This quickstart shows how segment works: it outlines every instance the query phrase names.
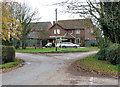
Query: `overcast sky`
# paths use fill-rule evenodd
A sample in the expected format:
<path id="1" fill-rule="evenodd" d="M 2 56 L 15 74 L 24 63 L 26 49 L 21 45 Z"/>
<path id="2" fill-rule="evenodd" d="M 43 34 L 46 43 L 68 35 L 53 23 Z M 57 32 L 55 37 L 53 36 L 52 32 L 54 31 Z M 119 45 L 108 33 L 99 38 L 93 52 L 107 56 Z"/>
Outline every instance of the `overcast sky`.
<path id="1" fill-rule="evenodd" d="M 39 16 L 42 17 L 39 21 L 55 21 L 55 10 L 57 7 L 58 13 L 58 20 L 62 20 L 73 19 L 78 19 L 79 17 L 80 16 L 76 16 L 69 14 L 60 12 L 66 9 L 65 8 L 60 6 L 52 5 L 52 4 L 64 1 L 66 0 L 15 0 L 19 2 L 24 2 L 28 4 L 28 5 L 34 9 L 37 9 L 39 12 Z"/>

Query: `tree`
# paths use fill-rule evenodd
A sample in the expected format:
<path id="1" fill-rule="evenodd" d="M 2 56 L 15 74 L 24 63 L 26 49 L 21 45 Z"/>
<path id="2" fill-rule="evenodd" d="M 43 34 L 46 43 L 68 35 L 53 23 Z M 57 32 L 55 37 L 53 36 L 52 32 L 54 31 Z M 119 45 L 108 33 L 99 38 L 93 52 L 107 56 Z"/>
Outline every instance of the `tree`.
<path id="1" fill-rule="evenodd" d="M 42 42 L 42 40 L 46 40 L 49 36 L 50 34 L 46 28 L 47 25 L 45 24 L 40 24 L 36 22 L 37 23 L 31 23 L 31 27 L 32 25 L 36 25 L 33 27 L 33 31 L 37 31 L 36 34 L 36 36 L 39 42 L 37 43 L 41 46 L 43 44 L 40 43 L 40 39 Z"/>
<path id="2" fill-rule="evenodd" d="M 2 29 L 0 29 L 1 31 L 3 41 L 5 41 L 7 43 L 11 43 L 12 39 L 14 38 L 18 40 L 20 40 L 19 36 L 21 35 L 22 27 L 21 28 L 21 23 L 15 18 L 14 17 L 10 11 L 10 9 L 9 11 L 10 5 L 7 3 L 9 2 L 2 2 Z M 11 3 L 11 5 L 14 5 L 14 3 Z"/>
<path id="3" fill-rule="evenodd" d="M 119 13 L 120 15 L 120 1 L 118 2 L 112 2 L 115 0 L 111 0 L 111 3 L 110 1 L 108 2 L 102 2 L 102 0 L 98 1 L 100 2 L 96 1 L 96 0 L 91 2 L 90 0 L 86 0 L 86 3 L 80 2 L 80 0 L 67 0 L 67 1 L 59 3 L 56 4 L 68 7 L 65 9 L 67 9 L 66 12 L 74 14 L 78 14 L 82 17 L 92 18 L 92 19 L 97 26 L 96 27 L 102 31 L 103 31 L 103 33 L 104 37 L 105 37 L 114 43 L 120 43 L 120 17 Z"/>
<path id="4" fill-rule="evenodd" d="M 43 40 L 48 38 L 49 36 L 49 32 L 44 29 L 42 30 L 40 30 L 39 34 L 39 38 Z"/>
<path id="5" fill-rule="evenodd" d="M 30 7 L 25 4 L 26 3 L 21 4 L 17 2 L 9 1 L 11 2 L 7 2 L 9 6 L 9 10 L 8 8 L 9 12 L 11 12 L 11 14 L 14 18 L 20 22 L 22 29 L 22 30 L 21 34 L 20 39 L 22 43 L 22 48 L 25 49 L 26 47 L 26 43 L 27 37 L 30 32 L 34 26 L 32 26 L 30 25 L 31 21 L 39 20 L 41 18 L 37 18 L 36 16 L 38 12 L 36 10 L 32 10 Z"/>
<path id="6" fill-rule="evenodd" d="M 26 44 L 27 46 L 26 42 L 27 38 L 28 35 L 35 25 L 32 26 L 30 25 L 31 21 L 39 20 L 41 18 L 37 18 L 36 16 L 38 12 L 36 10 L 32 11 L 33 10 L 29 7 L 24 3 L 25 4 L 23 4 L 19 7 L 17 7 L 15 12 L 16 16 L 16 17 L 20 22 L 22 26 L 23 30 L 22 31 L 22 38 L 21 36 L 22 44 L 22 48 L 25 49 L 26 49 Z"/>
<path id="7" fill-rule="evenodd" d="M 50 34 L 47 30 L 43 29 L 45 30 L 40 30 L 39 35 L 38 39 L 39 38 L 41 40 L 46 40 L 49 36 Z"/>
<path id="8" fill-rule="evenodd" d="M 119 16 L 120 2 L 104 2 L 103 5 L 103 12 L 105 13 L 102 13 L 100 18 L 102 18 L 98 21 L 100 21 L 100 25 L 102 26 L 103 33 L 108 39 L 114 43 L 120 43 L 120 25 Z"/>

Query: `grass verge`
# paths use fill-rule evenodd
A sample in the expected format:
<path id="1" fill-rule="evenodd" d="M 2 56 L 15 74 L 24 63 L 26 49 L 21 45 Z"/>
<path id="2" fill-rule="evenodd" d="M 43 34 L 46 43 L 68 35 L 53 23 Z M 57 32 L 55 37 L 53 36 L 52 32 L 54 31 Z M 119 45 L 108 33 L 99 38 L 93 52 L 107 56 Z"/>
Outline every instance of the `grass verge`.
<path id="1" fill-rule="evenodd" d="M 96 73 L 102 75 L 116 76 L 118 76 L 118 66 L 110 64 L 109 62 L 103 61 L 102 61 L 92 58 L 96 55 L 93 55 L 89 56 L 84 59 L 79 60 L 77 63 L 78 67 L 81 69 L 86 70 L 84 71 L 89 71 L 93 73 Z"/>
<path id="2" fill-rule="evenodd" d="M 11 68 L 16 66 L 20 63 L 18 62 L 9 62 L 11 63 L 7 63 L 0 65 L 0 68 L 3 69 Z"/>
<path id="3" fill-rule="evenodd" d="M 15 62 L 11 62 L 0 65 L 0 72 L 7 72 L 11 70 L 16 69 L 22 66 L 21 63 L 24 61 L 20 59 L 17 59 L 16 57 L 16 61 Z"/>
<path id="4" fill-rule="evenodd" d="M 87 47 L 83 48 L 62 48 L 62 51 L 60 47 L 59 49 L 58 47 L 57 52 L 87 52 L 88 51 L 99 50 L 98 47 Z M 19 48 L 21 49 L 17 49 L 16 52 L 27 52 L 40 53 L 54 52 L 56 52 L 56 48 L 36 48 L 38 49 L 32 48 L 23 49 Z"/>

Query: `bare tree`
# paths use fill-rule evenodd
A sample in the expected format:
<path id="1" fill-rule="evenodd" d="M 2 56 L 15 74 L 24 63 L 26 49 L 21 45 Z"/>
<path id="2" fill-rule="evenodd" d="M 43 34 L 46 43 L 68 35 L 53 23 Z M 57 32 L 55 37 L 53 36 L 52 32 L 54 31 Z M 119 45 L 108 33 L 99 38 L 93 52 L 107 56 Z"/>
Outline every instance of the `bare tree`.
<path id="1" fill-rule="evenodd" d="M 42 40 L 48 39 L 50 34 L 46 29 L 40 29 L 39 32 L 38 37 L 40 42 L 41 39 Z M 42 45 L 41 42 L 40 45 Z"/>
<path id="2" fill-rule="evenodd" d="M 38 13 L 38 11 L 34 10 L 33 10 L 28 6 L 24 3 L 23 4 L 19 4 L 19 7 L 17 4 L 16 9 L 14 13 L 17 20 L 18 19 L 22 25 L 22 30 L 23 28 L 22 33 L 21 39 L 22 41 L 22 48 L 25 49 L 26 49 L 27 44 L 26 43 L 27 37 L 28 35 L 35 25 L 31 26 L 30 22 L 31 24 L 31 21 L 37 21 L 41 18 L 40 17 L 36 17 Z"/>

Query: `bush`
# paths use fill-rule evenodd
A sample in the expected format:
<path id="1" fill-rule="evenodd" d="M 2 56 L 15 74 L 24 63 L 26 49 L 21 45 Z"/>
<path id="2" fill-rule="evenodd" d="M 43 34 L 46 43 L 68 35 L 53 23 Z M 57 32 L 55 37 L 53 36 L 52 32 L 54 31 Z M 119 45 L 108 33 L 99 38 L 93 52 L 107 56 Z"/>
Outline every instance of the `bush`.
<path id="1" fill-rule="evenodd" d="M 98 46 L 96 43 L 91 43 L 91 46 L 95 47 Z"/>
<path id="2" fill-rule="evenodd" d="M 100 51 L 96 54 L 95 58 L 97 58 L 99 60 L 104 60 L 110 62 L 112 64 L 117 65 L 115 64 L 120 64 L 120 45 L 118 44 L 114 44 L 110 46 L 106 45 L 107 46 L 104 45 Z"/>
<path id="3" fill-rule="evenodd" d="M 99 60 L 106 60 L 105 53 L 106 48 L 103 49 L 102 49 L 96 54 L 95 58 Z"/>
<path id="4" fill-rule="evenodd" d="M 15 47 L 16 49 L 20 48 L 20 42 L 18 41 Z"/>
<path id="5" fill-rule="evenodd" d="M 113 44 L 113 45 L 108 48 L 107 47 L 106 54 L 106 60 L 112 63 L 113 64 L 119 64 L 118 61 L 119 58 L 120 60 L 119 56 L 120 57 L 119 55 L 120 53 L 118 53 L 116 52 L 120 50 L 119 48 L 118 50 L 119 45 L 117 44 Z"/>
<path id="6" fill-rule="evenodd" d="M 2 46 L 2 64 L 10 62 L 14 62 L 15 60 L 15 51 L 14 47 L 10 46 Z"/>
<path id="7" fill-rule="evenodd" d="M 100 50 L 96 55 L 95 58 L 99 60 L 106 60 L 106 51 L 109 46 L 109 44 L 107 43 L 103 43 L 102 45 L 101 43 Z"/>

